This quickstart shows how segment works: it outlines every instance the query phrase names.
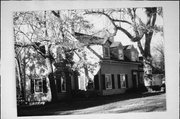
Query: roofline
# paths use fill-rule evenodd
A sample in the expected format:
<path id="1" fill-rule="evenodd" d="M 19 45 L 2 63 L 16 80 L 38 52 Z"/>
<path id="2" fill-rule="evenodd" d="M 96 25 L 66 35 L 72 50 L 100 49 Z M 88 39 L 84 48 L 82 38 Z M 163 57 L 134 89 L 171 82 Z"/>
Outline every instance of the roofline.
<path id="1" fill-rule="evenodd" d="M 104 39 L 104 38 L 96 36 L 92 34 L 92 35 L 82 33 L 76 32 L 74 33 L 77 34 L 88 36 L 95 37 L 99 39 Z M 76 36 L 76 35 L 75 34 L 75 36 Z"/>
<path id="2" fill-rule="evenodd" d="M 138 61 L 139 62 L 135 61 L 137 62 L 133 61 L 129 61 L 119 60 L 112 60 L 108 59 L 104 59 L 103 58 L 102 63 L 110 62 L 108 63 L 118 63 L 131 64 L 142 64 L 142 62 Z"/>

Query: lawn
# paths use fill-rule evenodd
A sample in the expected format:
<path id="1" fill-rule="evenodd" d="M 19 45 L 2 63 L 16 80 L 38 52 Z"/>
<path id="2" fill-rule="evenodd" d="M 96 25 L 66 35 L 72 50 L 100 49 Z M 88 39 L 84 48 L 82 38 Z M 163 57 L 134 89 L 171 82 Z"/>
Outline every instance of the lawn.
<path id="1" fill-rule="evenodd" d="M 18 115 L 21 116 L 27 116 L 46 115 L 65 115 L 76 114 L 74 115 L 81 114 L 92 114 L 117 113 L 136 112 L 144 112 L 161 111 L 165 111 L 166 109 L 166 98 L 165 93 L 153 92 L 155 93 L 147 93 L 139 94 L 141 93 L 135 94 L 126 94 L 120 95 L 108 96 L 92 98 L 86 98 L 76 99 L 69 101 L 60 102 L 56 103 L 50 103 L 43 106 L 24 107 L 18 109 Z"/>

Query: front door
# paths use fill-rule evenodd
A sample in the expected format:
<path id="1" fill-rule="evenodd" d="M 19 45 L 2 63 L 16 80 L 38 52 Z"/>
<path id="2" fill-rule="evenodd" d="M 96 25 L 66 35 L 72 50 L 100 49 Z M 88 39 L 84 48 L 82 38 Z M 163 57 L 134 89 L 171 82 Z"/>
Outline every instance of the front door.
<path id="1" fill-rule="evenodd" d="M 137 88 L 138 86 L 138 82 L 139 84 L 138 79 L 138 75 L 137 71 L 133 71 L 132 74 L 133 87 L 133 88 Z"/>

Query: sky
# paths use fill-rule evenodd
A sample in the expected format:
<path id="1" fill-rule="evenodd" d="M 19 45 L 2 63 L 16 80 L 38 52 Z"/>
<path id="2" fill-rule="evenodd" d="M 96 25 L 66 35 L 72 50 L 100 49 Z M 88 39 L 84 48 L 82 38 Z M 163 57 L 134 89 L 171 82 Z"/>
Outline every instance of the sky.
<path id="1" fill-rule="evenodd" d="M 92 30 L 93 31 L 96 33 L 96 32 L 101 31 L 103 30 L 101 29 L 108 29 L 109 32 L 112 33 L 114 32 L 113 26 L 107 18 L 108 17 L 102 16 L 104 15 L 99 16 L 95 15 L 85 15 L 85 18 L 93 24 L 94 26 Z M 118 31 L 116 35 L 115 37 L 114 35 L 114 41 L 118 41 L 122 43 L 124 45 L 134 45 L 134 47 L 138 49 L 139 52 L 139 49 L 136 42 L 132 42 L 123 32 L 119 31 Z M 156 35 L 155 33 L 152 39 L 151 45 L 152 51 L 152 55 L 156 54 L 157 53 L 153 52 L 153 47 L 159 44 L 159 43 L 163 43 L 160 41 L 163 41 L 163 37 L 160 33 L 156 33 Z M 143 22 L 147 22 L 145 21 L 147 20 L 145 15 L 146 15 L 143 10 L 144 9 L 138 8 L 137 13 L 137 14 L 141 19 Z M 162 25 L 163 27 L 163 18 L 157 15 L 156 24 L 158 25 Z M 126 25 L 126 26 L 122 24 L 121 25 L 122 27 L 126 29 L 130 29 L 130 27 Z M 28 29 L 23 29 L 23 31 L 25 31 Z M 143 37 L 143 39 L 142 42 L 144 39 Z"/>
<path id="2" fill-rule="evenodd" d="M 109 23 L 108 22 L 107 18 L 104 16 L 100 16 L 90 15 L 86 17 L 90 22 L 91 23 L 95 26 L 94 27 L 93 29 L 96 31 L 99 31 L 103 29 L 103 28 L 107 29 L 105 28 L 112 28 L 112 25 Z M 136 43 L 131 41 L 123 32 L 119 31 L 118 31 L 116 35 L 115 37 L 114 35 L 114 41 L 119 41 L 124 45 L 132 45 L 132 44 L 139 50 Z M 162 35 L 159 33 L 155 33 L 153 36 L 151 44 L 152 52 L 151 52 L 153 56 L 156 53 L 154 52 L 153 51 L 153 47 L 163 42 L 160 41 L 164 41 L 163 35 Z M 143 22 L 146 21 L 146 17 L 144 12 L 141 10 L 143 9 L 139 9 L 139 11 L 137 11 L 138 16 L 141 18 Z M 159 25 L 163 26 L 163 19 L 162 17 L 157 15 L 156 24 Z M 113 32 L 113 29 L 110 29 L 112 30 L 110 30 L 108 31 Z M 127 28 L 128 30 L 128 27 Z"/>

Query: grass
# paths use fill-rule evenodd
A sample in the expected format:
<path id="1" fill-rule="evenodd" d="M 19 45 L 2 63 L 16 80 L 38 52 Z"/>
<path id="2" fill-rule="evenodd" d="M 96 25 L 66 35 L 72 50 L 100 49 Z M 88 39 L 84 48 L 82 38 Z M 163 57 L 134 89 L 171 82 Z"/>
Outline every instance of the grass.
<path id="1" fill-rule="evenodd" d="M 54 103 L 50 103 L 43 106 L 36 106 L 30 107 L 18 108 L 18 115 L 21 116 L 28 116 L 47 115 L 65 115 L 76 114 L 74 115 L 81 114 L 92 114 L 111 113 L 117 113 L 136 112 L 144 112 L 161 111 L 165 111 L 166 109 L 166 103 L 165 94 L 163 93 L 153 92 L 155 93 L 146 93 L 140 94 L 142 93 L 132 94 L 128 94 L 118 95 L 108 96 L 89 98 L 77 98 L 72 100 Z"/>

